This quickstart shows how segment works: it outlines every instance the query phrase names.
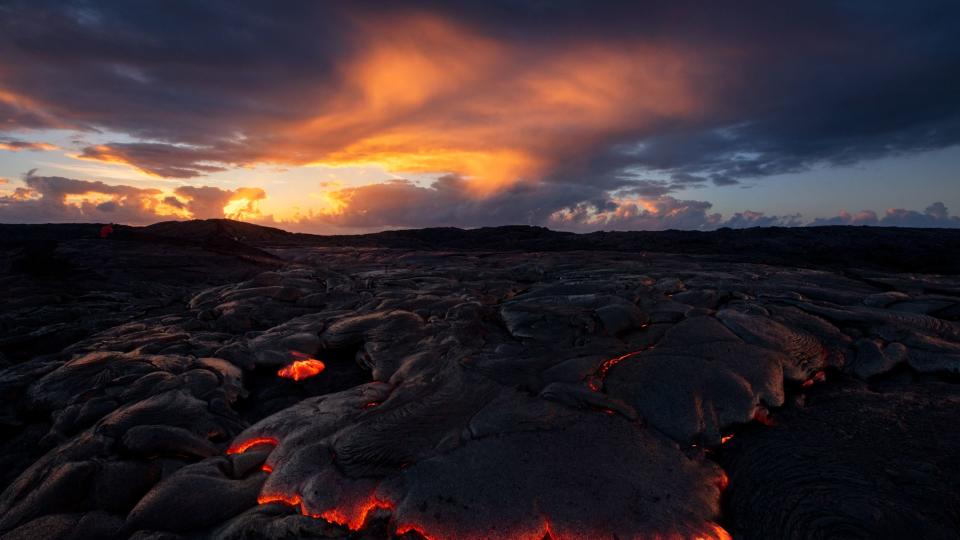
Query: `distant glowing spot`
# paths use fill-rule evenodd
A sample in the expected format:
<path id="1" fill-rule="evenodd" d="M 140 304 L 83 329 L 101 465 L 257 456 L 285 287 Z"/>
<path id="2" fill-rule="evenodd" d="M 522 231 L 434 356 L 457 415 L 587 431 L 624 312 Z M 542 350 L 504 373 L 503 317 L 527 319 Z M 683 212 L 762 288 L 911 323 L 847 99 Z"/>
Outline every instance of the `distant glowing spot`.
<path id="1" fill-rule="evenodd" d="M 377 401 L 372 401 L 364 404 L 363 407 L 365 409 L 375 408 L 381 404 L 381 402 Z"/>
<path id="2" fill-rule="evenodd" d="M 262 471 L 268 473 L 268 474 L 273 472 L 273 468 L 269 465 L 267 464 L 263 464 L 261 468 Z"/>
<path id="3" fill-rule="evenodd" d="M 762 407 L 758 407 L 754 413 L 753 419 L 762 424 L 766 426 L 772 426 L 776 425 L 774 420 L 771 418 L 767 409 Z"/>
<path id="4" fill-rule="evenodd" d="M 728 435 L 726 436 L 722 436 L 721 439 L 721 444 L 724 444 L 731 440 L 734 436 L 732 435 Z"/>
<path id="5" fill-rule="evenodd" d="M 824 371 L 817 371 L 813 376 L 802 383 L 802 387 L 806 388 L 818 383 L 824 382 L 826 379 L 826 375 Z"/>
<path id="6" fill-rule="evenodd" d="M 721 470 L 720 475 L 717 480 L 717 486 L 721 492 L 726 490 L 729 485 L 729 479 L 726 473 Z"/>
<path id="7" fill-rule="evenodd" d="M 227 451 L 228 454 L 240 454 L 255 446 L 265 444 L 275 446 L 279 444 L 278 439 L 271 437 L 256 437 L 258 438 L 249 439 L 229 448 Z"/>

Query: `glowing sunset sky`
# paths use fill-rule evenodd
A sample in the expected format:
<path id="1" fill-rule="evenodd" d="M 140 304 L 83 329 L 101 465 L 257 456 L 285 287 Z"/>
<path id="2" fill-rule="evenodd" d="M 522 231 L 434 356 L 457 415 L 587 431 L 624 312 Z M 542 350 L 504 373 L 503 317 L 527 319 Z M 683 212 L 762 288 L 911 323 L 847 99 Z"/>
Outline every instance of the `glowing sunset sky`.
<path id="1" fill-rule="evenodd" d="M 307 232 L 334 233 L 413 227 L 530 224 L 568 230 L 689 228 L 824 223 L 960 226 L 950 211 L 960 209 L 960 8 L 957 2 L 736 2 L 386 2 L 100 2 L 24 0 L 0 3 L 0 222 L 113 222 L 142 224 L 168 219 L 230 217 Z"/>

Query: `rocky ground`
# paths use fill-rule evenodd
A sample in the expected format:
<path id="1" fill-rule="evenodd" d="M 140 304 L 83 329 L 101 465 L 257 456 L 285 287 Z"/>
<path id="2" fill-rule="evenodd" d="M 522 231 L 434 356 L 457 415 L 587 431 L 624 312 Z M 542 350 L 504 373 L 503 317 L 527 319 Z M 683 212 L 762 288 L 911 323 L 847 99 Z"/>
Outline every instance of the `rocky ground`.
<path id="1" fill-rule="evenodd" d="M 0 305 L 0 539 L 360 538 L 457 539 L 795 538 L 958 538 L 960 519 L 960 283 L 956 232 L 841 228 L 572 236 L 534 228 L 414 231 L 359 237 L 317 238 L 231 222 L 215 221 L 116 229 L 108 239 L 97 238 L 98 226 L 0 226 L 3 295 Z M 290 379 L 289 365 L 311 359 L 323 365 Z"/>

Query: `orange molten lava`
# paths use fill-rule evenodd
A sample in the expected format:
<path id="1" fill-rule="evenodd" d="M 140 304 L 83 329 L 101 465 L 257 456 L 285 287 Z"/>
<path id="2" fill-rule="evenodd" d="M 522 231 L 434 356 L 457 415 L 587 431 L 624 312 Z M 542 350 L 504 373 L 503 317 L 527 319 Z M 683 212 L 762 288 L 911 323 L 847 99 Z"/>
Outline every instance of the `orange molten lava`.
<path id="1" fill-rule="evenodd" d="M 732 537 L 724 528 L 717 524 L 712 523 L 708 525 L 712 530 L 704 535 L 698 536 L 693 540 L 732 540 Z"/>
<path id="2" fill-rule="evenodd" d="M 279 370 L 277 373 L 279 377 L 291 379 L 295 381 L 299 381 L 316 375 L 324 371 L 325 365 L 322 361 L 311 358 L 307 358 L 302 360 L 297 360 Z"/>
<path id="3" fill-rule="evenodd" d="M 320 517 L 332 523 L 347 527 L 351 530 L 356 531 L 361 529 L 366 521 L 370 513 L 378 509 L 390 511 L 394 511 L 394 505 L 390 502 L 379 499 L 372 494 L 369 498 L 356 508 L 334 508 L 321 513 Z"/>
<path id="4" fill-rule="evenodd" d="M 726 443 L 734 437 L 733 435 L 729 435 L 725 436 L 722 436 L 721 439 L 721 444 L 725 444 Z"/>
<path id="5" fill-rule="evenodd" d="M 279 442 L 275 437 L 258 437 L 257 438 L 249 439 L 227 449 L 227 454 L 238 454 L 243 453 L 254 446 L 264 444 L 268 444 L 274 446 L 278 446 Z"/>
<path id="6" fill-rule="evenodd" d="M 291 506 L 300 506 L 302 501 L 300 495 L 271 494 L 273 495 L 260 495 L 258 498 L 258 504 L 264 504 L 279 503 Z"/>
<path id="7" fill-rule="evenodd" d="M 273 470 L 271 466 L 267 464 L 263 464 L 261 468 L 262 471 L 268 473 L 272 473 Z"/>
<path id="8" fill-rule="evenodd" d="M 409 532 L 415 532 L 426 540 L 439 540 L 426 533 L 426 531 L 421 527 L 417 525 L 413 524 L 401 524 L 397 526 L 396 533 L 397 536 L 401 536 Z"/>

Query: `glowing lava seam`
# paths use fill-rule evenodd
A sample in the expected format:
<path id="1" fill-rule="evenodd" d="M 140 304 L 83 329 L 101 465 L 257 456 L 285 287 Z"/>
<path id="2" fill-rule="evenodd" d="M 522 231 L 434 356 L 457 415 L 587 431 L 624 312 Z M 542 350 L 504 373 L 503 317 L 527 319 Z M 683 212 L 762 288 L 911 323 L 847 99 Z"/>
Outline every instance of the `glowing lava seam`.
<path id="1" fill-rule="evenodd" d="M 621 362 L 627 359 L 640 354 L 644 350 L 624 354 L 626 355 L 606 360 L 602 363 L 596 373 L 588 383 L 589 388 L 594 391 L 599 392 L 602 388 L 608 371 Z"/>
<path id="2" fill-rule="evenodd" d="M 361 529 L 366 521 L 370 513 L 378 509 L 394 512 L 395 508 L 392 503 L 371 496 L 362 506 L 352 512 L 352 516 L 340 509 L 335 508 L 323 512 L 319 516 L 329 522 L 344 526 L 353 531 L 357 531 Z"/>
<path id="3" fill-rule="evenodd" d="M 271 437 L 258 437 L 249 439 L 227 449 L 227 454 L 240 454 L 255 446 L 263 444 L 268 444 L 276 447 L 279 443 L 278 439 Z"/>

